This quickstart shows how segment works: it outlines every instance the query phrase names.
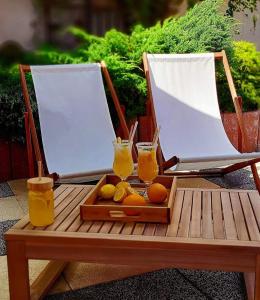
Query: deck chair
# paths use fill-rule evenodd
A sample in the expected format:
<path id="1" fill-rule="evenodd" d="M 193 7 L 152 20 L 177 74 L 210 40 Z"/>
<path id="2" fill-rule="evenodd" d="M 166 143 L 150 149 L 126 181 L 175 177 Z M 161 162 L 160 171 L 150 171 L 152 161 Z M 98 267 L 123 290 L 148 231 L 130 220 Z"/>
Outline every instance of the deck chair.
<path id="1" fill-rule="evenodd" d="M 154 129 L 157 125 L 161 127 L 159 139 L 160 145 L 158 152 L 158 159 L 160 167 L 160 173 L 162 174 L 170 167 L 174 174 L 199 176 L 213 175 L 222 175 L 250 165 L 258 191 L 260 191 L 260 182 L 255 163 L 260 161 L 260 153 L 242 153 L 247 141 L 242 115 L 241 98 L 237 96 L 225 51 L 216 53 L 196 54 L 143 54 L 144 69 L 147 81 L 150 112 Z M 234 104 L 239 128 L 239 150 L 235 149 L 227 137 L 221 118 L 216 89 L 215 66 L 215 59 L 222 60 L 227 79 Z"/>
<path id="2" fill-rule="evenodd" d="M 94 175 L 103 174 L 111 171 L 113 160 L 113 146 L 112 142 L 115 138 L 115 134 L 109 110 L 102 78 L 102 72 L 109 88 L 123 133 L 123 138 L 129 138 L 129 133 L 126 122 L 108 71 L 104 62 L 100 63 L 68 65 L 33 66 L 21 65 L 19 67 L 23 94 L 27 111 L 25 115 L 26 125 L 26 133 L 28 156 L 31 168 L 30 173 L 33 173 L 33 155 L 32 147 L 34 150 L 34 156 L 37 161 L 42 161 L 43 156 L 40 149 L 39 139 L 36 131 L 25 74 L 27 72 L 31 72 L 37 101 L 38 111 L 44 155 L 48 171 L 48 173 L 53 175 L 55 179 L 64 179 Z"/>

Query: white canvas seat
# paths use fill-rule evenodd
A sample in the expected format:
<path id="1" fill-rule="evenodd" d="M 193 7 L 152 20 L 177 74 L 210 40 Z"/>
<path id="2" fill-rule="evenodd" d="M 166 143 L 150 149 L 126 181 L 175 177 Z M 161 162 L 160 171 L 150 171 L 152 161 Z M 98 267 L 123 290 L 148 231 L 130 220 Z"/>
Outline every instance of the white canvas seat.
<path id="1" fill-rule="evenodd" d="M 153 111 L 155 124 L 161 128 L 160 133 L 160 144 L 165 162 L 176 155 L 176 163 L 172 168 L 173 170 L 184 171 L 210 169 L 218 167 L 224 167 L 233 164 L 238 164 L 249 161 L 253 161 L 260 158 L 260 153 L 240 153 L 231 143 L 226 134 L 221 118 L 217 96 L 215 72 L 215 53 L 207 53 L 203 54 L 144 54 L 144 62 Z"/>
<path id="2" fill-rule="evenodd" d="M 113 140 L 115 140 L 115 134 L 108 106 L 102 76 L 101 65 L 97 63 L 90 64 L 64 65 L 30 66 L 37 102 L 42 141 L 45 158 L 49 173 L 56 173 L 62 178 L 86 175 L 91 175 L 111 172 L 113 161 Z"/>

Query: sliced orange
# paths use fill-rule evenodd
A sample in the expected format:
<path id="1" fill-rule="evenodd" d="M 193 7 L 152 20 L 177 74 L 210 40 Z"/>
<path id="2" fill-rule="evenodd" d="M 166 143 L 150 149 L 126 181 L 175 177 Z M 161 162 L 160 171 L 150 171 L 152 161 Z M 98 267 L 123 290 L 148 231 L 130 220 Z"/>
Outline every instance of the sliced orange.
<path id="1" fill-rule="evenodd" d="M 130 185 L 129 183 L 125 181 L 123 181 L 119 182 L 117 185 L 116 183 L 116 188 L 125 188 L 125 189 L 131 186 Z"/>
<path id="2" fill-rule="evenodd" d="M 129 187 L 126 188 L 127 194 L 129 195 L 138 194 L 138 192 L 133 188 L 129 186 Z"/>
<path id="3" fill-rule="evenodd" d="M 113 199 L 115 202 L 122 202 L 123 200 L 127 195 L 126 189 L 123 187 L 119 188 L 117 188 L 115 193 Z"/>

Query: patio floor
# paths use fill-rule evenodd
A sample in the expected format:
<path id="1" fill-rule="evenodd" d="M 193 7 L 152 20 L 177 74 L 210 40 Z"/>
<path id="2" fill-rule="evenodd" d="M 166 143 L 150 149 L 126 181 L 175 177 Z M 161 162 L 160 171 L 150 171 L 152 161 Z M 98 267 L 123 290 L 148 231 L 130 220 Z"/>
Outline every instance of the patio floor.
<path id="1" fill-rule="evenodd" d="M 54 294 L 69 291 L 73 291 L 85 287 L 108 282 L 112 280 L 118 280 L 132 276 L 152 271 L 150 268 L 138 268 L 129 266 L 105 265 L 78 263 L 73 262 L 68 265 L 49 293 Z M 2 221 L 18 220 L 28 212 L 27 199 L 26 179 L 9 181 L 8 183 L 10 190 L 5 185 L 7 197 L 0 197 L 0 224 L 9 224 Z M 217 187 L 219 186 L 252 189 L 254 186 L 249 169 L 245 169 L 236 172 L 223 178 L 211 179 L 211 181 L 199 178 L 186 180 L 186 184 L 193 187 Z M 0 256 L 0 300 L 10 299 L 9 298 L 7 270 L 6 255 Z M 48 262 L 46 261 L 30 260 L 30 281 L 34 280 Z M 68 298 L 50 297 L 50 299 L 70 299 L 74 295 L 72 299 L 92 299 L 82 297 L 79 291 L 72 294 L 68 294 Z M 190 299 L 199 299 L 197 298 L 192 298 L 196 293 L 191 289 L 192 294 Z M 186 299 L 181 296 L 179 298 L 175 295 L 172 299 Z M 175 280 L 182 275 L 175 273 Z M 203 297 L 200 299 L 220 299 L 218 298 L 208 298 Z M 148 296 L 141 299 L 155 299 Z M 108 296 L 101 299 L 112 299 Z M 258 164 L 258 169 L 260 173 L 260 164 Z M 106 291 L 106 285 L 102 288 Z M 73 298 L 76 297 L 78 292 L 78 298 Z"/>

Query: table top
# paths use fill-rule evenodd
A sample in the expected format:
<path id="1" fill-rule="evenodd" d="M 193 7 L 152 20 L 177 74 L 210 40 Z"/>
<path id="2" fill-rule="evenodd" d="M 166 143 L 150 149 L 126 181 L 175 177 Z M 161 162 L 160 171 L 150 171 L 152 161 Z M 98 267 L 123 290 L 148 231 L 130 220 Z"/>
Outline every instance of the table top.
<path id="1" fill-rule="evenodd" d="M 86 196 L 93 187 L 89 185 L 71 185 L 65 184 L 58 187 L 55 191 L 55 220 L 53 224 L 45 227 L 35 227 L 30 224 L 28 215 L 22 219 L 6 233 L 5 239 L 28 239 L 31 235 L 34 239 L 38 236 L 73 238 L 77 237 L 94 238 L 110 238 L 122 240 L 147 241 L 164 241 L 176 243 L 186 243 L 212 245 L 219 245 L 249 247 L 260 248 L 260 197 L 257 191 L 214 189 L 184 188 L 178 188 L 176 194 L 174 205 L 172 220 L 170 224 L 163 224 L 132 222 L 125 223 L 121 222 L 104 221 L 82 221 L 80 217 L 80 212 L 79 205 L 84 203 Z"/>

